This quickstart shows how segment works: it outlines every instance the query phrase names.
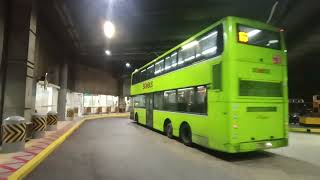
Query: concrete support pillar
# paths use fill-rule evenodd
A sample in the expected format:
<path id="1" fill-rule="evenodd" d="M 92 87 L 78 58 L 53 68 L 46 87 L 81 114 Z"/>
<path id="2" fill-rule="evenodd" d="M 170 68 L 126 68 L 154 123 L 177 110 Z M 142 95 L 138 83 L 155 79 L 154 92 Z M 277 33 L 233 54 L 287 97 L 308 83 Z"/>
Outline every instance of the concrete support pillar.
<path id="1" fill-rule="evenodd" d="M 6 69 L 4 95 L 3 118 L 11 116 L 23 116 L 28 122 L 31 118 L 33 100 L 35 97 L 33 86 L 34 80 L 35 48 L 37 32 L 36 30 L 37 26 L 36 5 L 34 0 L 9 0 L 9 7 L 8 37 L 7 50 L 7 65 Z"/>
<path id="2" fill-rule="evenodd" d="M 61 122 L 62 121 L 66 120 L 65 116 L 66 112 L 67 89 L 68 81 L 68 65 L 67 63 L 63 63 L 61 66 L 60 75 L 60 89 L 58 99 L 58 118 Z"/>
<path id="3" fill-rule="evenodd" d="M 126 108 L 126 103 L 125 98 L 126 96 L 130 96 L 129 88 L 130 86 L 130 79 L 126 76 L 122 76 L 119 81 L 119 99 L 118 104 L 120 112 L 125 112 Z"/>

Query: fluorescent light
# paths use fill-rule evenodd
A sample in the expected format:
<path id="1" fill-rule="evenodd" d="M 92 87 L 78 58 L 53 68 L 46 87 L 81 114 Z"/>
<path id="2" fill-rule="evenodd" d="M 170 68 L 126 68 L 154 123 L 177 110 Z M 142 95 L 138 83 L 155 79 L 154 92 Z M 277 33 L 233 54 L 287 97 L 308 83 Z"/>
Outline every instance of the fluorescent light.
<path id="1" fill-rule="evenodd" d="M 115 27 L 112 22 L 108 21 L 107 20 L 104 24 L 103 29 L 104 27 L 104 33 L 106 37 L 111 39 L 113 37 L 115 33 Z"/>
<path id="2" fill-rule="evenodd" d="M 195 58 L 195 56 L 190 56 L 192 57 L 189 57 L 183 60 L 185 61 L 189 61 Z"/>
<path id="3" fill-rule="evenodd" d="M 268 44 L 269 43 L 272 44 L 277 43 L 280 41 L 278 40 L 269 40 Z"/>
<path id="4" fill-rule="evenodd" d="M 262 31 L 257 29 L 256 29 L 254 30 L 253 30 L 249 32 L 248 33 L 248 37 L 251 37 L 256 35 Z"/>
<path id="5" fill-rule="evenodd" d="M 105 54 L 109 56 L 111 55 L 111 51 L 109 50 L 105 50 Z"/>
<path id="6" fill-rule="evenodd" d="M 183 64 L 185 62 L 183 60 L 179 60 L 178 63 L 178 65 Z"/>
<path id="7" fill-rule="evenodd" d="M 182 47 L 182 50 L 185 50 L 193 47 L 197 45 L 198 45 L 198 41 L 193 41 L 187 44 Z"/>
<path id="8" fill-rule="evenodd" d="M 217 47 L 215 46 L 213 47 L 208 49 L 202 52 L 201 54 L 204 55 L 212 53 L 215 53 L 217 49 Z"/>

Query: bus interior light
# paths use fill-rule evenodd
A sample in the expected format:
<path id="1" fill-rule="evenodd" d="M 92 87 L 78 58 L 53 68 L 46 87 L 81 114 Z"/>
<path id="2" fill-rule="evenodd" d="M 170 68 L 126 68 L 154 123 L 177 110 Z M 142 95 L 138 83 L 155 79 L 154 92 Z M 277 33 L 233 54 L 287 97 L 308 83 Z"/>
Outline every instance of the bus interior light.
<path id="1" fill-rule="evenodd" d="M 252 37 L 256 35 L 262 31 L 257 29 L 256 29 L 254 30 L 253 30 L 247 33 L 248 35 L 248 37 Z"/>
<path id="2" fill-rule="evenodd" d="M 279 40 L 269 40 L 267 44 L 267 46 L 270 46 L 272 44 L 279 43 Z"/>
<path id="3" fill-rule="evenodd" d="M 195 56 L 192 56 L 187 58 L 183 61 L 189 61 L 195 58 Z"/>
<path id="4" fill-rule="evenodd" d="M 182 45 L 182 50 L 190 49 L 191 48 L 197 45 L 198 45 L 199 42 L 197 41 L 193 41 L 189 43 L 183 46 Z"/>

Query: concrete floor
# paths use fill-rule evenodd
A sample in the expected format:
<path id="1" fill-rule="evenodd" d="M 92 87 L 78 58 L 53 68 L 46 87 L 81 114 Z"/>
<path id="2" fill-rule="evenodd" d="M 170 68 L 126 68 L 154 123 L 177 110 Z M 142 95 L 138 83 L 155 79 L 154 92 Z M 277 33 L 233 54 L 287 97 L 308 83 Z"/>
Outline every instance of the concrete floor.
<path id="1" fill-rule="evenodd" d="M 193 148 L 187 147 L 175 140 L 171 140 L 160 134 L 142 127 L 127 119 L 110 119 L 102 120 L 90 121 L 86 123 L 78 130 L 51 155 L 30 174 L 26 179 L 35 180 L 48 180 L 67 179 L 87 180 L 91 179 L 100 180 L 172 180 L 204 180 L 255 179 L 279 179 L 283 180 L 290 179 L 320 179 L 320 150 L 319 146 L 320 136 L 300 134 L 291 134 L 291 147 L 267 151 L 269 152 L 256 152 L 237 155 L 230 155 L 207 150 L 199 147 Z M 313 140 L 308 140 L 310 136 Z"/>

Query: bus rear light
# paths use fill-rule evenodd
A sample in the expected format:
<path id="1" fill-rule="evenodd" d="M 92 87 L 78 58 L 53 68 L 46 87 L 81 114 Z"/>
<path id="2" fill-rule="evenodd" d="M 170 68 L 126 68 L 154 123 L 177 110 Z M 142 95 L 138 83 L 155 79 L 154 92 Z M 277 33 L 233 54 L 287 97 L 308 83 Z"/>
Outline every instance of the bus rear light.
<path id="1" fill-rule="evenodd" d="M 265 142 L 265 146 L 269 148 L 273 146 L 271 142 L 267 142 L 266 144 Z"/>
<path id="2" fill-rule="evenodd" d="M 273 64 L 280 64 L 281 62 L 281 57 L 279 56 L 273 56 L 272 60 Z"/>

